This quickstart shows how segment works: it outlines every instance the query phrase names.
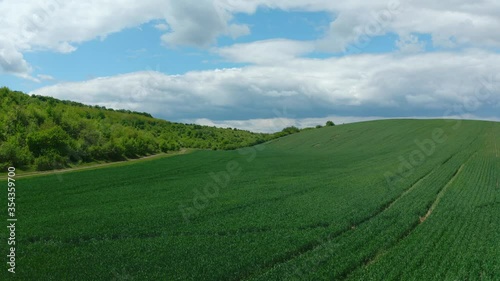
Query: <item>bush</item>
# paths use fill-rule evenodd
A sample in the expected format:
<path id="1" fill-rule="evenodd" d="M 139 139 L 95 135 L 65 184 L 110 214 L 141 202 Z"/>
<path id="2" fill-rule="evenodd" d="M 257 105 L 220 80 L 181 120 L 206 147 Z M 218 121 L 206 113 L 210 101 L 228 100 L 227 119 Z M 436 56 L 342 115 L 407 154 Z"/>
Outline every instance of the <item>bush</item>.
<path id="1" fill-rule="evenodd" d="M 291 127 L 287 127 L 282 130 L 283 133 L 287 134 L 291 134 L 295 133 L 300 132 L 300 128 L 299 130 L 298 128 L 294 126 L 289 126 Z"/>
<path id="2" fill-rule="evenodd" d="M 7 172 L 9 167 L 10 167 L 14 166 L 11 164 L 13 163 L 9 161 L 7 162 L 0 162 L 0 172 Z"/>
<path id="3" fill-rule="evenodd" d="M 106 159 L 109 159 L 115 161 L 120 160 L 124 160 L 125 158 L 124 156 L 125 148 L 120 144 L 109 142 L 102 147 L 102 151 L 105 156 Z"/>
<path id="4" fill-rule="evenodd" d="M 27 137 L 27 143 L 31 152 L 37 157 L 43 154 L 47 154 L 46 150 L 47 151 L 57 151 L 59 155 L 63 155 L 68 152 L 70 136 L 59 126 L 55 126 L 49 129 L 32 133 Z"/>
<path id="5" fill-rule="evenodd" d="M 52 151 L 48 153 L 39 157 L 35 160 L 35 164 L 36 170 L 41 171 L 51 170 L 64 168 L 66 165 L 66 161 L 63 156 L 58 155 L 55 151 Z"/>
<path id="6" fill-rule="evenodd" d="M 331 121 L 327 121 L 326 124 L 326 126 L 335 126 L 335 124 Z"/>
<path id="7" fill-rule="evenodd" d="M 137 143 L 134 139 L 125 139 L 125 138 L 121 140 L 120 143 L 124 148 L 124 155 L 129 158 L 137 158 L 140 150 L 140 148 Z"/>
<path id="8" fill-rule="evenodd" d="M 18 168 L 22 168 L 30 165 L 33 158 L 33 156 L 27 147 L 20 147 L 15 137 L 11 137 L 5 142 L 0 145 L 0 162 L 5 164 L 9 164 L 9 166 L 13 166 Z"/>

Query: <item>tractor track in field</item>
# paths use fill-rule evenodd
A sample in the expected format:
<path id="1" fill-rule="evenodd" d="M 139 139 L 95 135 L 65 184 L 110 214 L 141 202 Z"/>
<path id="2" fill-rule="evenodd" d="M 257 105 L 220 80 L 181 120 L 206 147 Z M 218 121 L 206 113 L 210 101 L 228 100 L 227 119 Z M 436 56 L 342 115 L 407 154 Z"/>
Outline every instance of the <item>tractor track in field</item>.
<path id="1" fill-rule="evenodd" d="M 316 249 L 320 248 L 325 244 L 356 229 L 357 226 L 367 222 L 381 214 L 393 206 L 398 201 L 413 190 L 424 180 L 458 154 L 458 151 L 446 159 L 436 167 L 430 170 L 429 172 L 418 179 L 405 190 L 397 197 L 393 200 L 381 206 L 376 212 L 354 224 L 354 227 L 347 227 L 329 235 L 326 239 L 313 241 L 297 249 L 296 251 L 290 252 L 284 257 L 278 259 L 274 262 L 272 262 L 258 273 L 249 275 L 235 279 L 236 280 L 249 280 L 263 274 L 279 264 L 283 264 L 288 262 Z M 368 257 L 367 261 L 353 268 L 348 269 L 339 275 L 339 280 L 345 279 L 347 277 L 355 270 L 361 266 L 375 262 L 375 260 L 385 253 L 387 249 L 383 250 L 379 249 L 372 257 Z M 418 219 L 410 228 L 400 235 L 394 245 L 398 243 L 412 232 L 419 224 Z M 452 177 L 452 179 L 457 175 L 459 168 Z"/>
<path id="2" fill-rule="evenodd" d="M 422 223 L 426 221 L 428 217 L 429 217 L 440 202 L 442 198 L 451 184 L 453 183 L 456 177 L 460 174 L 463 169 L 465 165 L 465 163 L 464 162 L 457 170 L 452 177 L 447 183 L 440 191 L 436 197 L 435 201 L 433 203 L 428 210 L 424 216 L 420 218 L 420 223 Z"/>
<path id="3" fill-rule="evenodd" d="M 339 280 L 346 279 L 350 275 L 356 270 L 362 266 L 367 266 L 376 262 L 380 258 L 387 253 L 390 249 L 394 247 L 404 239 L 407 237 L 422 223 L 432 214 L 432 212 L 437 206 L 449 187 L 454 181 L 461 172 L 467 163 L 477 152 L 473 152 L 469 157 L 464 163 L 459 166 L 450 179 L 441 189 L 436 196 L 435 200 L 433 202 L 424 216 L 419 218 L 419 220 L 414 222 L 411 226 L 398 237 L 395 242 L 388 247 L 384 249 L 380 249 L 370 258 L 363 264 L 342 274 Z M 447 162 L 451 157 L 443 163 Z"/>
<path id="4" fill-rule="evenodd" d="M 330 234 L 324 239 L 318 239 L 302 246 L 297 249 L 297 250 L 287 253 L 284 257 L 278 258 L 273 262 L 271 262 L 260 271 L 259 273 L 243 276 L 234 280 L 250 280 L 253 278 L 263 274 L 277 265 L 286 263 L 303 255 L 316 249 L 321 248 L 325 244 L 351 231 L 355 230 L 357 226 L 367 222 L 376 217 L 394 205 L 394 203 L 410 192 L 412 190 L 422 181 L 429 176 L 436 170 L 451 159 L 455 154 L 454 154 L 429 172 L 415 181 L 410 187 L 405 190 L 397 197 L 393 200 L 383 205 L 371 215 L 362 219 L 354 224 L 353 226 L 349 226 Z M 348 272 L 344 275 L 347 276 Z"/>
<path id="5" fill-rule="evenodd" d="M 236 235 L 268 232 L 278 230 L 273 228 L 256 228 L 216 232 L 184 232 L 172 233 L 164 232 L 144 233 L 140 235 L 114 235 L 99 237 L 88 235 L 82 237 L 58 240 L 47 237 L 31 237 L 27 238 L 27 242 L 32 243 L 47 243 L 80 244 L 99 241 L 113 241 L 125 239 L 143 239 L 164 237 L 173 236 L 195 236 L 199 235 L 222 236 Z M 302 255 L 321 247 L 326 243 L 355 229 L 351 227 L 347 227 L 330 234 L 323 240 L 319 239 L 303 245 L 295 251 L 287 253 L 285 256 L 279 257 L 269 263 L 263 270 L 256 274 L 252 274 L 244 276 L 240 276 L 237 280 L 246 280 L 260 275 L 277 265 L 288 262 Z M 393 200 L 384 205 L 372 215 L 359 221 L 354 225 L 358 225 L 367 222 L 390 208 L 399 200 L 419 185 L 421 181 L 428 177 L 439 167 L 450 160 L 452 156 L 425 175 L 420 178 Z M 300 190 L 286 195 L 266 200 L 264 201 L 278 201 L 293 196 L 305 194 L 316 189 L 315 187 L 310 189 Z M 236 209 L 244 208 L 248 205 L 263 204 L 263 200 L 242 206 L 231 208 L 230 213 Z M 306 227 L 307 229 L 321 227 L 327 228 L 332 224 L 319 224 L 314 227 Z M 352 271 L 350 270 L 342 276 L 346 276 Z M 403 237 L 409 234 L 411 230 L 404 234 Z M 218 213 L 224 213 L 229 210 L 225 210 Z M 298 226 L 297 230 L 304 230 Z"/>
<path id="6" fill-rule="evenodd" d="M 67 244 L 81 244 L 93 241 L 104 241 L 108 240 L 113 241 L 125 239 L 142 238 L 156 238 L 165 236 L 165 233 L 144 233 L 140 235 L 113 235 L 102 237 L 88 236 L 80 237 L 77 239 L 65 239 L 57 240 L 46 237 L 27 237 L 28 243 L 55 242 Z M 261 204 L 285 200 L 291 197 L 304 195 L 321 187 L 317 187 L 304 189 L 280 196 L 264 200 L 261 200 L 243 205 L 236 206 L 228 209 L 200 216 L 193 220 L 198 220 L 216 215 L 225 214 L 230 214 L 249 207 Z M 227 236 L 278 231 L 283 229 L 279 229 L 268 227 L 262 227 L 260 228 L 254 228 L 223 231 L 189 232 L 179 232 L 171 233 L 165 232 L 169 236 Z M 434 169 L 420 178 L 400 195 L 396 199 L 381 206 L 374 214 L 364 218 L 354 224 L 354 226 L 350 226 L 335 232 L 329 235 L 330 240 L 336 237 L 355 229 L 356 226 L 364 223 L 375 217 L 386 210 L 402 197 L 417 186 L 420 182 L 430 175 L 436 169 Z M 298 231 L 329 227 L 333 224 L 325 222 L 291 228 Z M 322 243 L 307 244 L 301 247 L 298 254 L 304 253 L 322 245 Z M 447 162 L 451 157 L 438 166 L 438 167 Z M 296 256 L 297 252 L 292 255 Z"/>

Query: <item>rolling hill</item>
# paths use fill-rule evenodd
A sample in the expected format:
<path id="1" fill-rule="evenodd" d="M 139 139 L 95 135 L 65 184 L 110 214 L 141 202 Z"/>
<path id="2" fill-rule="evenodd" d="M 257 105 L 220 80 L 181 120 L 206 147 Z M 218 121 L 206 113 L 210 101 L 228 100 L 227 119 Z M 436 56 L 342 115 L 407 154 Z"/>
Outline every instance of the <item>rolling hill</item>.
<path id="1" fill-rule="evenodd" d="M 297 128 L 286 128 L 281 132 L 270 134 L 263 134 L 235 129 L 227 129 L 189 124 L 174 123 L 154 118 L 147 113 L 124 110 L 114 110 L 99 106 L 94 106 L 42 96 L 32 96 L 3 87 L 0 91 L 0 171 L 5 172 L 7 167 L 14 166 L 19 169 L 43 171 L 77 166 L 87 163 L 120 161 L 154 154 L 178 151 L 183 148 L 227 150 L 258 144 L 274 138 L 297 132 Z"/>
<path id="2" fill-rule="evenodd" d="M 231 151 L 196 151 L 192 153 L 119 167 L 18 179 L 16 183 L 17 229 L 17 277 L 21 280 L 494 280 L 500 276 L 500 189 L 499 185 L 500 165 L 500 123 L 458 120 L 387 120 L 366 122 L 309 130 L 275 139 L 258 145 Z M 0 241 L 7 241 L 7 231 L 1 231 Z M 1 243 L 2 254 L 8 252 L 7 243 Z M 6 192 L 1 192 L 0 202 L 7 202 Z"/>

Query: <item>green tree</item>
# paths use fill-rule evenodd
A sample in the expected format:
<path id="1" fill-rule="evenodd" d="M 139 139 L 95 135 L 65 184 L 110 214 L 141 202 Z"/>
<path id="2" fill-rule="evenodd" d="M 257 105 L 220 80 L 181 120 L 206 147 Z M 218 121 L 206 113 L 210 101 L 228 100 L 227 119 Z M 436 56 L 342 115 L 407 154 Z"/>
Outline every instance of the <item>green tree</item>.
<path id="1" fill-rule="evenodd" d="M 0 88 L 0 162 L 2 166 L 11 165 L 33 167 L 43 170 L 65 167 L 69 163 L 78 164 L 83 161 L 88 162 L 99 160 L 113 161 L 131 157 L 143 156 L 154 153 L 179 150 L 183 148 L 218 149 L 231 149 L 258 144 L 285 135 L 298 132 L 298 128 L 290 127 L 273 134 L 259 134 L 233 128 L 225 129 L 192 124 L 175 123 L 153 118 L 149 114 L 125 110 L 111 110 L 101 106 L 90 106 L 70 101 L 62 101 L 54 98 L 34 95 L 31 96 L 5 88 Z"/>
<path id="2" fill-rule="evenodd" d="M 282 130 L 282 133 L 288 134 L 292 134 L 295 133 L 300 132 L 300 128 L 299 130 L 298 128 L 294 126 L 290 126 L 285 128 Z"/>
<path id="3" fill-rule="evenodd" d="M 7 167 L 12 166 L 18 168 L 22 168 L 26 167 L 30 165 L 33 158 L 33 156 L 29 150 L 27 146 L 20 146 L 20 142 L 19 142 L 17 137 L 13 136 L 14 137 L 9 137 L 6 141 L 0 144 L 0 167 L 2 170 Z"/>
<path id="4" fill-rule="evenodd" d="M 51 150 L 46 150 L 44 154 L 39 157 L 35 160 L 35 168 L 40 171 L 59 169 L 64 168 L 66 165 L 66 159 L 60 155 L 59 155 L 57 151 Z"/>
<path id="5" fill-rule="evenodd" d="M 47 151 L 54 151 L 60 155 L 64 155 L 68 152 L 69 146 L 69 142 L 70 138 L 68 134 L 59 126 L 55 126 L 49 129 L 36 132 L 29 134 L 27 138 L 27 143 L 30 151 L 37 157 L 43 154 Z"/>
<path id="6" fill-rule="evenodd" d="M 335 126 L 334 122 L 330 121 L 327 121 L 326 124 L 327 128 L 329 126 Z"/>

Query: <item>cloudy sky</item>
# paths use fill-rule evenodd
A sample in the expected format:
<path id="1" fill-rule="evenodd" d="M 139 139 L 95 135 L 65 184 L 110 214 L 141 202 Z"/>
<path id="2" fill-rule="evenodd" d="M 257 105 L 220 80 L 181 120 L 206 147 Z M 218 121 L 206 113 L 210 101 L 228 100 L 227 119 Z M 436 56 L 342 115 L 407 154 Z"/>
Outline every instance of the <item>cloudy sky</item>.
<path id="1" fill-rule="evenodd" d="M 0 84 L 15 90 L 109 107 L 149 112 L 156 117 L 174 121 L 243 128 L 258 131 L 281 130 L 285 125 L 312 126 L 330 119 L 337 123 L 350 122 L 377 118 L 414 117 L 424 118 L 445 116 L 495 120 L 500 120 L 500 0 L 441 0 L 374 0 L 370 1 L 292 0 L 113 0 L 74 1 L 70 0 L 0 0 Z"/>

